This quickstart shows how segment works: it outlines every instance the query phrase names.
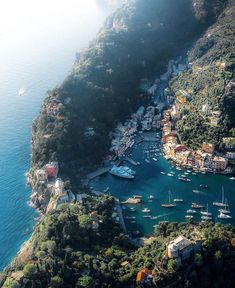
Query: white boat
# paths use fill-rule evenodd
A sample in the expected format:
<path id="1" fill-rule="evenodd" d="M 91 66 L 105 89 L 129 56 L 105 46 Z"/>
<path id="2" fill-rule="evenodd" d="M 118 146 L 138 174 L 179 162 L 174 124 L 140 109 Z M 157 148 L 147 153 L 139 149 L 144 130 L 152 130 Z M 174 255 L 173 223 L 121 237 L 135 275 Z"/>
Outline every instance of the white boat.
<path id="1" fill-rule="evenodd" d="M 185 218 L 189 219 L 193 219 L 193 215 L 185 215 Z"/>
<path id="2" fill-rule="evenodd" d="M 230 214 L 231 213 L 229 209 L 229 205 L 225 206 L 225 207 L 218 210 L 220 213 L 226 214 Z M 227 201 L 224 202 L 227 204 Z"/>
<path id="3" fill-rule="evenodd" d="M 128 173 L 132 175 L 135 175 L 137 173 L 135 171 L 131 169 L 127 166 L 121 166 L 118 168 L 121 168 Z"/>
<path id="4" fill-rule="evenodd" d="M 155 199 L 155 196 L 153 195 L 151 195 L 147 198 L 150 199 Z"/>
<path id="5" fill-rule="evenodd" d="M 163 175 L 167 174 L 163 171 L 159 172 Z"/>
<path id="6" fill-rule="evenodd" d="M 147 218 L 151 218 L 151 215 L 145 215 L 142 217 Z"/>
<path id="7" fill-rule="evenodd" d="M 110 171 L 110 175 L 111 174 L 118 177 L 128 179 L 134 179 L 134 175 L 129 174 L 129 173 L 122 169 L 124 168 L 121 167 L 114 166 L 110 169 L 109 173 Z"/>
<path id="8" fill-rule="evenodd" d="M 157 216 L 152 216 L 151 219 L 153 220 L 155 220 L 159 217 Z"/>
<path id="9" fill-rule="evenodd" d="M 141 211 L 144 213 L 149 213 L 150 211 L 150 209 L 146 208 L 145 208 Z"/>
<path id="10" fill-rule="evenodd" d="M 167 173 L 168 176 L 173 177 L 174 175 L 175 174 L 169 173 Z"/>
<path id="11" fill-rule="evenodd" d="M 222 207 L 228 207 L 228 206 L 224 201 L 224 187 L 222 187 L 222 201 L 220 202 L 213 202 L 213 206 Z"/>
<path id="12" fill-rule="evenodd" d="M 141 195 L 133 195 L 133 198 L 143 198 L 143 196 Z"/>
<path id="13" fill-rule="evenodd" d="M 145 161 L 148 165 L 149 164 L 151 163 L 149 159 L 145 159 Z"/>
<path id="14" fill-rule="evenodd" d="M 18 91 L 18 95 L 20 96 L 24 95 L 25 91 L 25 89 L 24 88 L 20 88 Z"/>
<path id="15" fill-rule="evenodd" d="M 212 217 L 208 216 L 202 216 L 201 219 L 204 220 L 208 221 L 212 220 Z"/>
<path id="16" fill-rule="evenodd" d="M 221 212 L 220 213 L 218 216 L 219 219 L 230 219 L 233 217 L 227 214 L 225 214 Z"/>
<path id="17" fill-rule="evenodd" d="M 230 177 L 229 179 L 234 181 L 235 179 L 235 177 Z"/>
<path id="18" fill-rule="evenodd" d="M 158 159 L 154 157 L 152 158 L 156 163 L 158 160 Z"/>
<path id="19" fill-rule="evenodd" d="M 208 212 L 208 203 L 207 206 L 207 211 L 200 211 L 200 214 L 204 216 L 212 216 L 212 213 Z"/>
<path id="20" fill-rule="evenodd" d="M 132 212 L 135 212 L 136 210 L 136 208 L 135 207 L 131 207 L 129 210 Z"/>
<path id="21" fill-rule="evenodd" d="M 171 208 L 176 207 L 176 204 L 171 203 L 171 193 L 172 192 L 168 191 L 168 195 L 169 199 L 168 198 L 169 203 L 166 203 L 160 205 L 164 208 Z"/>
<path id="22" fill-rule="evenodd" d="M 183 170 L 179 167 L 176 167 L 176 170 L 181 171 Z"/>
<path id="23" fill-rule="evenodd" d="M 186 212 L 186 213 L 191 214 L 196 214 L 197 212 L 197 211 L 192 209 L 188 209 Z"/>
<path id="24" fill-rule="evenodd" d="M 172 201 L 177 202 L 183 202 L 185 201 L 181 198 L 176 198 Z"/>

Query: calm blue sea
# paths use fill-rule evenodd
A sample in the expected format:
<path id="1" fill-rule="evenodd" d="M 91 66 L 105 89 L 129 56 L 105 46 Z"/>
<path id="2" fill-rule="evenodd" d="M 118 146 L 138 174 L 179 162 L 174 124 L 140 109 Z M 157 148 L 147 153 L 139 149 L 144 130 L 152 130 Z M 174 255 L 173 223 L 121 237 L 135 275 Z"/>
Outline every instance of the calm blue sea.
<path id="1" fill-rule="evenodd" d="M 49 2 L 44 0 L 31 2 L 27 0 L 18 1 L 10 0 L 9 3 L 0 3 L 0 41 L 1 45 L 0 50 L 0 270 L 10 263 L 24 241 L 30 237 L 36 215 L 35 211 L 27 205 L 31 191 L 25 184 L 25 178 L 24 174 L 29 168 L 31 127 L 32 121 L 39 113 L 41 104 L 47 90 L 53 88 L 63 80 L 71 67 L 75 57 L 75 53 L 87 45 L 95 35 L 107 16 L 114 7 L 98 7 L 96 0 L 77 1 L 73 0 L 56 2 L 54 0 Z M 12 12 L 11 5 L 17 5 L 17 13 Z M 18 92 L 21 87 L 26 92 L 20 96 Z"/>
<path id="2" fill-rule="evenodd" d="M 213 221 L 235 225 L 235 190 L 234 188 L 235 182 L 229 179 L 229 176 L 206 174 L 198 173 L 195 175 L 185 169 L 179 171 L 158 152 L 151 152 L 151 163 L 149 164 L 145 162 L 146 156 L 146 151 L 153 151 L 155 146 L 159 147 L 160 143 L 140 143 L 134 150 L 132 154 L 132 158 L 141 164 L 138 166 L 133 166 L 128 163 L 124 163 L 136 171 L 136 176 L 134 180 L 126 180 L 118 178 L 109 174 L 104 175 L 99 178 L 93 180 L 90 185 L 97 191 L 103 191 L 108 187 L 110 188 L 109 193 L 117 197 L 123 202 L 134 195 L 141 195 L 143 203 L 140 205 L 122 205 L 124 217 L 135 217 L 135 219 L 125 219 L 126 225 L 129 232 L 139 230 L 143 235 L 147 235 L 154 231 L 154 226 L 162 221 L 171 221 L 182 222 L 186 221 L 185 215 L 187 215 L 186 211 L 191 208 L 192 201 L 209 208 L 207 210 L 213 214 Z M 221 202 L 222 196 L 222 186 L 224 189 L 224 194 L 230 207 L 232 220 L 221 220 L 217 218 L 218 214 L 218 207 L 211 205 L 215 201 Z M 161 204 L 169 202 L 169 190 L 171 197 L 171 201 L 175 198 L 180 198 L 184 200 L 183 204 L 179 202 L 175 208 L 163 208 Z M 192 181 L 190 182 L 183 182 L 178 180 L 179 174 L 183 174 Z M 149 215 L 153 216 L 153 219 L 144 217 L 145 213 L 141 210 L 145 208 L 151 209 Z M 194 221 L 201 221 L 200 209 L 194 216 Z M 200 188 L 200 184 L 208 185 L 207 189 Z M 149 202 L 149 195 L 155 196 L 153 200 Z M 130 207 L 136 207 L 136 212 L 130 211 Z M 162 176 L 161 172 L 165 172 L 167 174 Z M 157 158 L 156 163 L 152 158 Z M 167 175 L 170 172 L 171 176 Z"/>

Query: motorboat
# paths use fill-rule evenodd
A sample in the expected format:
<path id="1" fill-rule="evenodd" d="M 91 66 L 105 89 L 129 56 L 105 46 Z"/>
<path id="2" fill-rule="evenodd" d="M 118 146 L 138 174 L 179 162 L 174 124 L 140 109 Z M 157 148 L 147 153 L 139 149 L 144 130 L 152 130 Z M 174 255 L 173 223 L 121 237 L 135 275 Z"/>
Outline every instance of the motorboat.
<path id="1" fill-rule="evenodd" d="M 163 175 L 167 174 L 163 171 L 159 172 Z"/>
<path id="2" fill-rule="evenodd" d="M 202 216 L 201 218 L 202 220 L 211 221 L 212 219 L 212 217 L 208 216 Z"/>
<path id="3" fill-rule="evenodd" d="M 147 208 L 145 208 L 141 211 L 144 213 L 149 213 L 151 210 Z"/>
<path id="4" fill-rule="evenodd" d="M 191 207 L 195 209 L 200 209 L 204 208 L 204 206 L 200 204 L 194 203 L 192 203 Z"/>
<path id="5" fill-rule="evenodd" d="M 200 214 L 204 216 L 212 216 L 212 213 L 208 212 L 208 203 L 207 206 L 207 211 L 200 211 Z"/>
<path id="6" fill-rule="evenodd" d="M 186 212 L 186 213 L 191 214 L 196 214 L 197 212 L 197 211 L 192 209 L 188 209 Z"/>
<path id="7" fill-rule="evenodd" d="M 204 189 L 207 189 L 208 187 L 208 185 L 204 184 L 200 184 L 200 187 Z"/>
<path id="8" fill-rule="evenodd" d="M 151 200 L 156 198 L 155 197 L 154 195 L 153 195 L 151 195 L 147 198 Z"/>
<path id="9" fill-rule="evenodd" d="M 188 219 L 193 219 L 193 215 L 185 215 L 185 218 Z"/>
<path id="10" fill-rule="evenodd" d="M 172 201 L 177 202 L 184 202 L 184 199 L 180 198 L 176 198 Z"/>
<path id="11" fill-rule="evenodd" d="M 173 177 L 174 175 L 175 174 L 169 173 L 167 173 L 168 176 Z"/>
<path id="12" fill-rule="evenodd" d="M 145 161 L 148 165 L 149 164 L 152 162 L 150 160 L 146 158 Z"/>

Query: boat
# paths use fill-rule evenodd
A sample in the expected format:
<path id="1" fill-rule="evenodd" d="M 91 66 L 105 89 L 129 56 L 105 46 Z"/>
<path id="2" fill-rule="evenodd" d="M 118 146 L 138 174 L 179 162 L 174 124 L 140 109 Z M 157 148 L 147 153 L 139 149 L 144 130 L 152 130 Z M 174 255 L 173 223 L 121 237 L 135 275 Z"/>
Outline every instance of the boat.
<path id="1" fill-rule="evenodd" d="M 176 207 L 176 204 L 171 203 L 171 196 L 170 191 L 168 191 L 169 199 L 169 203 L 162 204 L 160 205 L 164 208 L 171 208 Z"/>
<path id="2" fill-rule="evenodd" d="M 192 203 L 191 207 L 195 209 L 200 209 L 204 208 L 204 206 L 200 204 L 194 203 Z"/>
<path id="3" fill-rule="evenodd" d="M 234 181 L 235 179 L 235 177 L 230 177 L 229 179 Z"/>
<path id="4" fill-rule="evenodd" d="M 134 220 L 133 220 L 129 223 L 134 224 L 137 222 Z"/>
<path id="5" fill-rule="evenodd" d="M 178 180 L 185 182 L 191 182 L 191 179 L 188 178 L 178 177 Z"/>
<path id="6" fill-rule="evenodd" d="M 129 210 L 132 212 L 135 212 L 136 210 L 136 208 L 135 207 L 131 207 Z"/>
<path id="7" fill-rule="evenodd" d="M 207 211 L 200 211 L 200 214 L 204 216 L 212 216 L 212 213 L 208 212 L 208 203 L 207 206 Z"/>
<path id="8" fill-rule="evenodd" d="M 20 96 L 24 95 L 25 91 L 25 89 L 24 88 L 20 88 L 18 91 L 18 95 Z"/>
<path id="9" fill-rule="evenodd" d="M 176 167 L 176 170 L 181 171 L 183 170 L 179 167 Z"/>
<path id="10" fill-rule="evenodd" d="M 204 184 L 200 184 L 200 187 L 205 189 L 208 188 L 208 185 Z"/>
<path id="11" fill-rule="evenodd" d="M 122 166 L 118 167 L 121 168 L 128 173 L 132 175 L 135 175 L 136 173 L 136 172 L 127 166 Z"/>
<path id="12" fill-rule="evenodd" d="M 189 219 L 193 219 L 193 215 L 185 215 L 185 218 Z"/>
<path id="13" fill-rule="evenodd" d="M 133 198 L 136 198 L 134 199 L 139 198 L 143 198 L 143 196 L 141 195 L 133 195 Z"/>
<path id="14" fill-rule="evenodd" d="M 219 219 L 230 219 L 233 217 L 227 214 L 225 214 L 221 212 L 220 213 L 218 216 Z"/>
<path id="15" fill-rule="evenodd" d="M 186 212 L 186 213 L 191 214 L 196 214 L 197 212 L 197 211 L 192 209 L 188 209 Z"/>
<path id="16" fill-rule="evenodd" d="M 167 173 L 168 176 L 173 177 L 174 175 L 175 174 L 169 173 Z"/>
<path id="17" fill-rule="evenodd" d="M 152 216 L 151 219 L 153 220 L 155 220 L 159 217 L 157 216 Z"/>
<path id="18" fill-rule="evenodd" d="M 208 221 L 212 220 L 212 217 L 208 216 L 202 216 L 201 219 L 204 220 Z"/>
<path id="19" fill-rule="evenodd" d="M 191 170 L 186 170 L 187 173 L 191 173 Z"/>
<path id="20" fill-rule="evenodd" d="M 128 220 L 133 220 L 137 218 L 134 216 L 125 216 L 127 217 L 123 217 Z"/>
<path id="21" fill-rule="evenodd" d="M 163 171 L 159 172 L 163 175 L 167 174 Z"/>
<path id="22" fill-rule="evenodd" d="M 148 165 L 149 164 L 151 163 L 149 159 L 145 159 L 145 161 Z"/>
<path id="23" fill-rule="evenodd" d="M 130 179 L 134 179 L 134 175 L 132 175 L 124 170 L 123 169 L 122 167 L 113 166 L 109 171 L 111 175 L 113 175 L 121 178 Z"/>
<path id="24" fill-rule="evenodd" d="M 145 208 L 141 211 L 144 213 L 149 213 L 151 210 L 147 208 Z"/>
<path id="25" fill-rule="evenodd" d="M 189 173 L 188 172 L 184 172 L 184 175 L 189 175 Z"/>
<path id="26" fill-rule="evenodd" d="M 176 198 L 172 201 L 177 202 L 184 202 L 184 200 L 180 198 Z"/>
<path id="27" fill-rule="evenodd" d="M 194 193 L 195 193 L 199 194 L 200 192 L 200 190 L 198 190 L 194 189 L 193 192 Z"/>
<path id="28" fill-rule="evenodd" d="M 107 193 L 108 192 L 110 188 L 108 187 L 107 186 L 104 190 L 104 193 Z"/>
<path id="29" fill-rule="evenodd" d="M 151 195 L 147 198 L 150 199 L 155 199 L 155 196 L 153 195 Z"/>
<path id="30" fill-rule="evenodd" d="M 197 175 L 197 173 L 193 172 L 192 171 L 192 175 Z"/>
<path id="31" fill-rule="evenodd" d="M 147 218 L 151 218 L 151 215 L 145 215 L 142 217 Z"/>
<path id="32" fill-rule="evenodd" d="M 228 206 L 224 201 L 224 187 L 222 187 L 222 198 L 221 202 L 215 202 L 211 203 L 214 205 L 212 206 L 223 207 L 228 207 Z"/>
<path id="33" fill-rule="evenodd" d="M 152 158 L 155 162 L 158 161 L 158 159 L 154 157 Z"/>

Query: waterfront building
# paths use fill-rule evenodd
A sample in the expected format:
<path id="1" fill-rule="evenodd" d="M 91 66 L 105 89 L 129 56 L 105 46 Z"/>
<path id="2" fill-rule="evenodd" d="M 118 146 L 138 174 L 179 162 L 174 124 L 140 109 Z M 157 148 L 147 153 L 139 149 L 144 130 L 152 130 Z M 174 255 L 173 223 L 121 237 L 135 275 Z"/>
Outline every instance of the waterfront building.
<path id="1" fill-rule="evenodd" d="M 235 137 L 224 137 L 222 140 L 225 147 L 225 149 L 235 149 Z"/>
<path id="2" fill-rule="evenodd" d="M 49 177 L 55 177 L 56 179 L 58 172 L 59 168 L 58 166 L 58 162 L 52 162 L 48 164 L 46 164 L 44 168 Z"/>
<path id="3" fill-rule="evenodd" d="M 224 171 L 226 168 L 228 163 L 228 159 L 224 158 L 225 157 L 216 156 L 213 158 L 213 162 L 212 167 L 217 171 Z"/>
<path id="4" fill-rule="evenodd" d="M 202 146 L 201 147 L 202 151 L 206 153 L 213 154 L 215 149 L 214 145 L 210 143 L 203 142 Z"/>

